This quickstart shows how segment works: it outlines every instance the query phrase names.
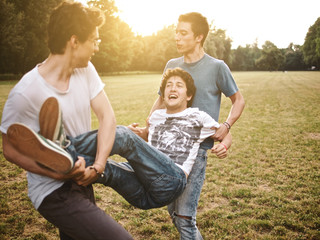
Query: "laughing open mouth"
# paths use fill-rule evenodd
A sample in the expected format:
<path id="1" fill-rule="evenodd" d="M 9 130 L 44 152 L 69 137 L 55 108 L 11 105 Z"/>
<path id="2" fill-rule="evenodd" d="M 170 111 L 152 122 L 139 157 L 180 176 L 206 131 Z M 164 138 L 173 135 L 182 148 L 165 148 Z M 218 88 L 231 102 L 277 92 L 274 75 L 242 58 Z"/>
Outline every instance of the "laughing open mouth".
<path id="1" fill-rule="evenodd" d="M 178 96 L 174 94 L 170 94 L 169 97 L 169 99 L 177 99 L 178 97 Z"/>

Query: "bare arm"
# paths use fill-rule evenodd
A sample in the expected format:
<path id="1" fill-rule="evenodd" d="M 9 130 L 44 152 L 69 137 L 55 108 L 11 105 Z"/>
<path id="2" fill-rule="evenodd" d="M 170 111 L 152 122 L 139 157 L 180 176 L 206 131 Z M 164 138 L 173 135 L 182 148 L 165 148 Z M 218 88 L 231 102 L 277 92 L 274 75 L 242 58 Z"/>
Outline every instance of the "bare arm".
<path id="1" fill-rule="evenodd" d="M 98 172 L 100 173 L 104 172 L 107 160 L 109 156 L 112 149 L 115 137 L 116 127 L 116 121 L 113 109 L 109 100 L 107 96 L 103 90 L 91 101 L 91 106 L 98 119 L 99 123 L 98 133 L 97 140 L 97 151 L 95 161 L 93 165 Z M 98 177 L 97 173 L 91 168 L 87 166 L 84 176 L 80 179 L 77 180 L 77 184 L 86 186 L 95 181 Z"/>
<path id="2" fill-rule="evenodd" d="M 76 177 L 82 174 L 83 174 L 85 166 L 85 162 L 83 158 L 79 159 L 76 163 L 72 171 L 67 174 L 63 174 L 52 171 L 46 168 L 42 167 L 38 164 L 32 159 L 19 153 L 9 142 L 6 134 L 2 133 L 2 137 L 3 151 L 4 156 L 9 162 L 13 163 L 22 168 L 30 172 L 41 175 L 45 176 L 58 180 L 64 180 Z"/>
<path id="3" fill-rule="evenodd" d="M 228 133 L 221 142 L 221 143 L 214 145 L 214 146 L 211 150 L 212 153 L 217 154 L 215 155 L 219 158 L 223 158 L 227 157 L 227 152 L 228 150 L 231 146 L 232 142 L 232 138 L 231 133 Z"/>
<path id="4" fill-rule="evenodd" d="M 238 92 L 237 92 L 233 95 L 229 97 L 232 103 L 232 106 L 227 119 L 225 122 L 226 122 L 231 126 L 238 120 L 241 115 L 243 110 L 245 106 L 245 102 L 243 97 L 239 90 Z M 219 128 L 214 136 L 214 139 L 220 141 L 227 135 L 228 131 L 228 129 L 226 125 L 222 124 L 220 128 Z"/>

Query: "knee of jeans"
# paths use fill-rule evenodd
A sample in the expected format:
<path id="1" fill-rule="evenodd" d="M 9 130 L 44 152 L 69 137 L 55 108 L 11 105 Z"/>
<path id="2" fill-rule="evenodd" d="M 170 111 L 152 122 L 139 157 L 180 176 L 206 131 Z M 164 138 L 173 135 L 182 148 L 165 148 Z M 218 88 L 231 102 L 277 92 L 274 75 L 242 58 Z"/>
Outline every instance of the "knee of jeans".
<path id="1" fill-rule="evenodd" d="M 118 127 L 117 125 L 116 132 L 116 137 L 120 138 L 121 139 L 123 140 L 121 141 L 125 141 L 132 140 L 132 138 L 136 135 L 127 127 L 123 126 L 119 125 Z"/>
<path id="2" fill-rule="evenodd" d="M 117 125 L 116 129 L 118 133 L 119 131 L 120 135 L 122 132 L 126 132 L 128 128 L 124 126 L 120 125 Z"/>
<path id="3" fill-rule="evenodd" d="M 186 228 L 195 228 L 196 226 L 196 222 L 195 217 L 189 216 L 185 216 L 179 215 L 174 212 L 171 216 L 174 223 L 177 227 L 180 230 Z"/>
<path id="4" fill-rule="evenodd" d="M 133 141 L 131 141 L 133 132 L 131 130 L 124 126 L 117 126 L 116 131 L 116 133 L 113 147 L 112 154 L 118 154 L 120 150 L 121 151 L 126 150 L 131 146 Z M 125 149 L 122 148 L 126 147 L 125 148 Z"/>

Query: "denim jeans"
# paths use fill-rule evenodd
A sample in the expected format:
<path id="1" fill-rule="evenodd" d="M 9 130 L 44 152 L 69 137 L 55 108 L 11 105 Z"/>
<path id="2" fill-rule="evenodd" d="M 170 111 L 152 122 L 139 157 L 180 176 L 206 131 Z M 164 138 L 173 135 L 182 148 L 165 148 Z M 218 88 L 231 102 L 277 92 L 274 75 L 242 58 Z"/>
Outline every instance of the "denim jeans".
<path id="1" fill-rule="evenodd" d="M 128 162 L 118 163 L 108 158 L 105 170 L 104 177 L 100 177 L 96 182 L 112 188 L 125 198 L 131 205 L 143 209 L 158 208 L 167 205 L 176 199 L 184 190 L 187 181 L 185 173 L 171 159 L 161 152 L 147 143 L 141 138 L 135 134 L 129 129 L 123 126 L 117 126 L 114 144 L 110 155 L 117 154 L 127 159 Z M 74 138 L 68 137 L 72 144 L 66 149 L 72 156 L 75 161 L 78 156 L 84 156 L 87 166 L 94 164 L 97 146 L 97 131 L 92 131 Z"/>
<path id="2" fill-rule="evenodd" d="M 204 181 L 205 177 L 205 173 L 207 161 L 207 153 L 205 149 L 200 148 L 198 152 L 197 158 L 194 164 L 191 172 L 188 178 L 187 184 L 185 189 L 183 193 L 174 201 L 168 205 L 168 211 L 171 217 L 174 224 L 179 231 L 181 240 L 201 240 L 203 239 L 196 225 L 196 220 L 197 208 L 200 195 Z M 190 217 L 190 219 L 181 218 L 177 215 L 183 216 Z"/>

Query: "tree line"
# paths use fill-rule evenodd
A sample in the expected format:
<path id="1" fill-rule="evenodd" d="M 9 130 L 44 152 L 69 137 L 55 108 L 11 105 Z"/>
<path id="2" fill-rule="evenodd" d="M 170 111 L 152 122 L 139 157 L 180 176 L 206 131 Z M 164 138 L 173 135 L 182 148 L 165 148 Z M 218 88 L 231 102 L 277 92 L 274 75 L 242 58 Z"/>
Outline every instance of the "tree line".
<path id="1" fill-rule="evenodd" d="M 100 51 L 94 57 L 92 61 L 99 73 L 127 71 L 162 71 L 167 61 L 172 58 L 180 56 L 176 49 L 175 40 L 175 24 L 167 26 L 151 36 L 142 37 L 134 34 L 128 24 L 124 22 L 116 15 L 118 11 L 113 0 L 92 0 L 87 3 L 103 10 L 106 16 L 106 23 L 100 30 L 100 37 L 102 41 L 99 47 Z M 63 0 L 0 0 L 0 74 L 23 74 L 45 59 L 49 53 L 46 43 L 46 28 L 49 16 L 53 8 Z M 240 46 L 235 49 L 231 49 L 232 40 L 226 35 L 226 31 L 212 26 L 205 43 L 205 49 L 208 54 L 216 58 L 224 60 L 233 71 L 254 71 L 258 70 L 273 71 L 320 69 L 320 16 L 306 32 L 305 42 L 302 46 L 291 43 L 284 49 L 280 49 L 270 41 L 266 41 L 260 50 L 257 43 L 248 44 L 244 47 Z"/>

